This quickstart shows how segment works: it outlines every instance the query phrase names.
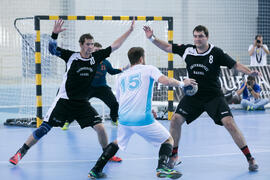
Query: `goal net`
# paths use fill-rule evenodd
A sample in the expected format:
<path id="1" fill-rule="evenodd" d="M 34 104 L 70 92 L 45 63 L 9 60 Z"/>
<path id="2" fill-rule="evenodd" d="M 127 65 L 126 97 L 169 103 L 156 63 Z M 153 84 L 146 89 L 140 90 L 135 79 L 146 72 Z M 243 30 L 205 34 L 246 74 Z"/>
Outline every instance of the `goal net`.
<path id="1" fill-rule="evenodd" d="M 50 55 L 48 48 L 51 33 L 54 25 L 54 20 L 59 16 L 44 16 L 48 19 L 40 19 L 40 31 L 41 83 L 37 77 L 39 75 L 36 69 L 36 61 L 35 45 L 37 38 L 34 25 L 34 18 L 20 18 L 15 21 L 15 27 L 20 35 L 21 48 L 16 61 L 12 64 L 12 68 L 9 73 L 6 79 L 6 84 L 10 90 L 2 98 L 5 102 L 6 108 L 14 108 L 17 113 L 16 118 L 7 120 L 7 122 L 12 122 L 16 121 L 17 124 L 23 124 L 27 126 L 35 123 L 35 118 L 37 114 L 37 106 L 40 106 L 42 116 L 44 116 L 52 103 L 61 84 L 66 67 L 64 61 L 55 56 Z M 57 42 L 59 47 L 76 51 L 80 51 L 78 40 L 81 35 L 85 33 L 89 33 L 93 36 L 95 41 L 101 43 L 104 49 L 130 28 L 131 20 L 119 20 L 107 19 L 103 16 L 90 16 L 83 20 L 78 20 L 75 17 L 67 17 L 63 25 L 67 30 L 59 34 Z M 127 53 L 130 48 L 136 46 L 145 48 L 146 63 L 150 64 L 162 69 L 167 75 L 168 59 L 168 54 L 153 45 L 145 36 L 143 29 L 144 24 L 152 27 L 156 36 L 163 40 L 168 41 L 168 20 L 163 20 L 161 16 L 160 18 L 137 17 L 135 24 L 135 29 L 123 45 L 108 58 L 114 68 L 121 68 L 129 64 Z M 155 84 L 153 101 L 155 106 L 167 106 L 168 102 L 167 89 L 161 85 Z M 97 99 L 90 99 L 91 103 L 104 118 L 110 111 L 103 102 Z M 116 83 L 117 75 L 112 76 L 108 74 L 106 78 L 108 84 L 114 92 Z M 41 84 L 42 93 L 40 97 L 36 94 L 37 89 L 36 84 Z M 39 103 L 39 97 L 42 103 Z"/>

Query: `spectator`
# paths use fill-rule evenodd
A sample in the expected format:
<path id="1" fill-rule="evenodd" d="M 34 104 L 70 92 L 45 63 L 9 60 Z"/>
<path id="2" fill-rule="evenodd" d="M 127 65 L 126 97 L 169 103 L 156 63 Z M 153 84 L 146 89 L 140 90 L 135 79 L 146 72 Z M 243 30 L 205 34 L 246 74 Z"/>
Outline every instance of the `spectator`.
<path id="1" fill-rule="evenodd" d="M 262 35 L 256 35 L 255 38 L 254 43 L 250 45 L 248 50 L 250 57 L 250 65 L 253 66 L 263 66 L 267 65 L 267 57 L 266 57 L 269 52 L 268 48 L 266 44 L 263 44 L 263 39 Z"/>
<path id="2" fill-rule="evenodd" d="M 248 76 L 247 81 L 242 84 L 240 89 L 237 92 L 238 96 L 242 95 L 242 98 L 241 103 L 242 107 L 248 111 L 251 110 L 264 110 L 264 106 L 269 102 L 269 100 L 265 98 L 264 99 L 260 97 L 260 91 L 261 91 L 260 87 L 255 81 L 255 77 L 251 76 Z"/>

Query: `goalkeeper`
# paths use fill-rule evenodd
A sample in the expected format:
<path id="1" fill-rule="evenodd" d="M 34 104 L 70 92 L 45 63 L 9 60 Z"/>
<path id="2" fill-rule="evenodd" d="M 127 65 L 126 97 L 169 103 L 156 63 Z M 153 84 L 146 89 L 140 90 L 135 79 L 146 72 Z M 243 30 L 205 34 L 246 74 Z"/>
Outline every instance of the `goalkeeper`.
<path id="1" fill-rule="evenodd" d="M 223 126 L 228 130 L 234 141 L 244 154 L 249 164 L 249 171 L 255 171 L 259 168 L 250 152 L 244 137 L 234 121 L 232 114 L 221 90 L 221 86 L 219 80 L 220 71 L 220 66 L 226 66 L 231 69 L 231 67 L 246 74 L 254 76 L 258 76 L 259 72 L 250 70 L 250 69 L 234 60 L 220 49 L 212 44 L 208 43 L 208 30 L 205 26 L 199 25 L 193 29 L 193 35 L 194 45 L 189 44 L 185 45 L 170 44 L 164 41 L 157 39 L 153 34 L 153 30 L 148 26 L 144 26 L 144 30 L 147 38 L 149 38 L 153 43 L 155 45 L 166 52 L 173 53 L 180 55 L 186 63 L 186 67 L 189 77 L 195 79 L 198 84 L 198 92 L 193 96 L 184 96 L 181 100 L 172 118 L 170 126 L 170 132 L 174 140 L 174 148 L 168 164 L 172 168 L 180 162 L 178 158 L 178 145 L 181 134 L 181 127 L 184 122 L 188 124 L 196 120 L 205 110 L 216 124 Z"/>

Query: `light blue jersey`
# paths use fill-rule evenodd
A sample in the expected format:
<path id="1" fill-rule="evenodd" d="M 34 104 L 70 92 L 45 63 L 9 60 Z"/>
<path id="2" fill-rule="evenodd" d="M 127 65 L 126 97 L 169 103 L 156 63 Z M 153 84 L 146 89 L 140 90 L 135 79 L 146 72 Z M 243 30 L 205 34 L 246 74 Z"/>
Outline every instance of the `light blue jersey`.
<path id="1" fill-rule="evenodd" d="M 117 100 L 119 103 L 119 123 L 123 125 L 130 126 L 143 126 L 151 124 L 154 122 L 154 118 L 151 112 L 152 104 L 153 88 L 154 82 L 157 82 L 159 78 L 163 75 L 157 67 L 150 65 L 143 65 L 139 64 L 132 67 L 122 73 L 118 79 L 117 85 L 116 96 Z"/>

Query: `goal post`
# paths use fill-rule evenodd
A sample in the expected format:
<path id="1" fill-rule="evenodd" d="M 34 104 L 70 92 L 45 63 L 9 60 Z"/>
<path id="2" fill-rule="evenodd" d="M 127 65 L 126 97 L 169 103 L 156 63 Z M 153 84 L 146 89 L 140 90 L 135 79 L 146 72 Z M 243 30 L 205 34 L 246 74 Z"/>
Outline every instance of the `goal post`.
<path id="1" fill-rule="evenodd" d="M 115 39 L 128 29 L 133 18 L 133 16 L 78 16 L 44 15 L 38 15 L 33 18 L 34 31 L 26 34 L 25 38 L 29 39 L 30 43 L 23 43 L 26 47 L 22 47 L 22 49 L 31 49 L 27 46 L 33 45 L 34 52 L 34 64 L 27 65 L 31 68 L 32 67 L 30 75 L 24 75 L 27 77 L 31 76 L 35 86 L 36 97 L 35 103 L 36 107 L 35 118 L 37 127 L 42 123 L 43 113 L 51 104 L 61 83 L 64 72 L 65 63 L 49 53 L 47 48 L 53 26 L 54 20 L 63 19 L 65 22 L 63 27 L 69 29 L 61 33 L 58 38 L 58 45 L 63 48 L 77 51 L 78 41 L 80 35 L 86 33 L 91 33 L 94 37 L 95 41 L 100 42 L 105 47 L 109 46 Z M 128 63 L 127 56 L 128 49 L 134 46 L 140 46 L 144 48 L 146 52 L 146 62 L 161 69 L 163 73 L 172 78 L 174 77 L 173 66 L 173 53 L 166 53 L 156 47 L 146 38 L 142 29 L 144 25 L 149 25 L 154 28 L 154 32 L 159 38 L 164 40 L 171 44 L 173 43 L 173 17 L 153 16 L 135 16 L 135 28 L 133 32 L 120 49 L 115 52 L 109 57 L 110 61 L 114 67 L 118 68 L 122 67 Z M 166 100 L 168 103 L 168 119 L 171 119 L 173 111 L 174 92 L 172 87 L 167 88 L 162 86 L 160 88 L 155 84 L 153 101 L 159 101 L 163 105 Z M 109 86 L 114 87 L 116 78 L 109 76 L 107 79 Z M 30 53 L 25 53 L 29 55 Z"/>

